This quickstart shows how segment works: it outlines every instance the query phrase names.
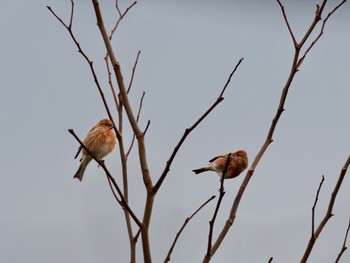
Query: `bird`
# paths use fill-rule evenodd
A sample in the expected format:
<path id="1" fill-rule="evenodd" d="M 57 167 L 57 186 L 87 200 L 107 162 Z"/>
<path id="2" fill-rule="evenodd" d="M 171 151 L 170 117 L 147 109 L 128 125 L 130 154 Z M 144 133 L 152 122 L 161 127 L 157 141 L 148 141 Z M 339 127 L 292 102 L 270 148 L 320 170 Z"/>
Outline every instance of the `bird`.
<path id="1" fill-rule="evenodd" d="M 233 153 L 230 153 L 231 157 L 231 161 L 228 165 L 227 170 L 225 174 L 225 178 L 223 179 L 230 179 L 234 178 L 238 176 L 247 168 L 248 164 L 248 160 L 247 153 L 243 150 L 239 150 Z M 225 155 L 220 155 L 215 157 L 210 160 L 208 165 L 204 167 L 197 169 L 191 170 L 196 174 L 197 174 L 208 171 L 212 171 L 216 172 L 221 178 L 224 171 L 228 157 L 229 154 L 223 154 Z"/>
<path id="2" fill-rule="evenodd" d="M 114 134 L 112 130 L 114 127 L 113 123 L 108 119 L 102 119 L 90 130 L 83 141 L 83 144 L 96 159 L 100 160 L 111 152 L 112 152 L 116 144 L 116 140 Z M 87 166 L 93 158 L 89 153 L 84 150 L 82 146 L 80 146 L 77 153 L 74 158 L 75 160 L 82 150 L 82 157 L 80 160 L 80 165 L 78 169 L 73 178 L 77 178 L 80 181 L 82 181 L 84 174 L 85 170 Z"/>

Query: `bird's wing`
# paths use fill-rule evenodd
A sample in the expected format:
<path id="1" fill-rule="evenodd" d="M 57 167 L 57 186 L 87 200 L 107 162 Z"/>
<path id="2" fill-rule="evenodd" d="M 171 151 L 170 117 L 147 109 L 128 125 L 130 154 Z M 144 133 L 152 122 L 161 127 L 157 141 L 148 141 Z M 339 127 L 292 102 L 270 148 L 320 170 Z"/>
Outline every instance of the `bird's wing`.
<path id="1" fill-rule="evenodd" d="M 228 155 L 224 154 L 226 155 L 219 155 L 214 157 L 210 160 L 209 161 L 210 163 L 221 157 L 225 157 Z"/>

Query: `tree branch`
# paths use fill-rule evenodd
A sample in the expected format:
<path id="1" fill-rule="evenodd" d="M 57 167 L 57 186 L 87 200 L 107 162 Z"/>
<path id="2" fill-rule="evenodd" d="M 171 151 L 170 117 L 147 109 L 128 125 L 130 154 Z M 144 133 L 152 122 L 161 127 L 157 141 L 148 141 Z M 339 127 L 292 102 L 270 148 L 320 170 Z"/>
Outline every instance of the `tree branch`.
<path id="1" fill-rule="evenodd" d="M 338 263 L 341 257 L 347 248 L 346 246 L 347 238 L 349 233 L 350 227 L 350 218 L 349 220 L 345 236 L 343 244 L 341 250 L 338 255 L 335 261 L 335 263 Z"/>
<path id="2" fill-rule="evenodd" d="M 285 9 L 280 0 L 277 0 L 277 4 L 278 3 L 280 7 L 286 24 L 288 28 L 288 30 L 292 38 L 293 42 L 295 48 L 297 48 L 298 44 L 295 37 L 290 25 L 289 20 L 288 22 L 288 18 L 286 14 Z"/>
<path id="3" fill-rule="evenodd" d="M 143 92 L 143 93 L 140 100 L 139 109 L 137 115 L 136 121 L 139 122 L 139 119 L 141 111 L 143 105 L 143 101 L 145 94 L 145 92 Z M 136 137 L 134 133 L 132 139 L 132 140 L 129 148 L 126 154 L 126 157 L 128 157 L 132 149 L 134 144 L 135 138 Z M 146 133 L 144 132 L 143 132 L 144 134 Z"/>
<path id="4" fill-rule="evenodd" d="M 75 1 L 71 0 L 72 6 L 71 12 L 70 21 L 69 25 L 66 25 L 63 21 L 53 10 L 50 6 L 47 6 L 48 9 L 61 24 L 66 28 L 70 35 L 73 41 L 77 47 L 79 52 L 84 58 L 89 65 L 91 73 L 92 73 L 94 80 L 95 83 L 97 87 L 101 97 L 107 113 L 110 120 L 115 124 L 111 113 L 109 109 L 108 105 L 101 87 L 99 82 L 93 65 L 93 60 L 92 62 L 84 51 L 83 51 L 72 30 L 72 24 L 74 13 L 74 2 Z M 118 130 L 114 124 L 114 129 L 117 137 L 119 140 L 120 134 Z"/>
<path id="5" fill-rule="evenodd" d="M 334 12 L 344 4 L 347 0 L 343 0 L 342 2 L 335 7 L 332 11 L 328 13 L 327 17 L 323 20 L 322 26 L 320 32 L 314 40 L 306 50 L 303 55 L 299 60 L 297 64 L 297 68 L 299 68 L 303 62 L 306 56 L 312 48 L 318 41 L 321 37 L 323 35 L 325 26 L 327 21 Z M 323 5 L 320 7 L 318 7 L 316 13 L 316 18 L 322 7 L 324 6 L 326 1 L 324 1 L 324 5 Z"/>
<path id="6" fill-rule="evenodd" d="M 300 43 L 295 44 L 293 38 L 293 41 L 295 48 L 294 56 L 290 72 L 287 80 L 282 91 L 278 107 L 275 115 L 273 119 L 265 141 L 260 150 L 256 156 L 241 185 L 239 190 L 233 202 L 231 210 L 228 218 L 223 228 L 218 237 L 211 250 L 211 256 L 213 256 L 221 244 L 225 237 L 228 231 L 231 227 L 235 221 L 236 216 L 241 199 L 248 184 L 253 175 L 256 168 L 269 145 L 273 142 L 273 135 L 276 128 L 278 122 L 284 110 L 285 103 L 290 87 L 295 75 L 298 70 L 298 63 L 300 52 L 300 50 L 314 29 L 317 23 L 320 19 L 326 0 L 325 0 L 319 8 L 312 23 L 307 31 L 304 36 Z M 294 36 L 290 26 L 288 26 L 291 35 Z M 281 8 L 284 16 L 285 16 L 284 9 L 285 8 Z M 279 0 L 277 0 L 278 4 L 282 6 Z"/>
<path id="7" fill-rule="evenodd" d="M 315 199 L 314 204 L 312 208 L 312 227 L 311 238 L 315 239 L 315 209 L 318 201 L 318 197 L 324 181 L 324 177 L 322 174 L 322 179 L 319 185 Z"/>
<path id="8" fill-rule="evenodd" d="M 110 180 L 117 191 L 121 200 L 120 204 L 121 204 L 123 209 L 126 209 L 131 216 L 139 227 L 141 229 L 143 228 L 143 224 L 139 221 L 137 217 L 129 206 L 125 200 L 123 195 L 120 189 L 115 180 L 105 165 L 104 161 L 102 160 L 97 159 L 85 146 L 79 138 L 78 138 L 73 129 L 68 129 L 68 130 L 79 143 L 82 147 L 102 168 L 105 172 L 108 179 L 109 180 Z"/>
<path id="9" fill-rule="evenodd" d="M 333 216 L 333 207 L 338 193 L 341 186 L 347 170 L 350 163 L 350 154 L 349 156 L 343 167 L 341 171 L 337 182 L 332 193 L 329 201 L 328 208 L 324 217 L 317 228 L 314 234 L 310 239 L 300 263 L 306 263 L 309 256 L 318 237 L 327 223 L 329 219 Z"/>
<path id="10" fill-rule="evenodd" d="M 206 205 L 212 200 L 216 197 L 213 195 L 205 202 L 189 217 L 185 220 L 182 226 L 176 235 L 176 236 L 172 244 L 172 245 L 169 250 L 165 260 L 164 259 L 164 263 L 169 262 L 170 260 L 171 254 L 174 248 L 179 237 L 186 226 L 193 217 Z"/>
<path id="11" fill-rule="evenodd" d="M 243 58 L 241 58 L 236 65 L 230 75 L 219 96 L 216 100 L 204 114 L 190 127 L 186 129 L 185 130 L 183 135 L 178 143 L 175 147 L 170 157 L 166 163 L 166 165 L 160 177 L 157 182 L 153 188 L 153 192 L 155 192 L 156 193 L 159 189 L 165 178 L 170 170 L 170 167 L 178 151 L 189 134 L 199 125 L 216 106 L 224 99 L 223 95 L 227 87 L 230 82 L 232 77 L 236 71 L 243 60 Z"/>
<path id="12" fill-rule="evenodd" d="M 135 1 L 123 12 L 125 13 L 121 13 L 121 12 L 118 5 L 118 0 L 116 0 L 116 8 L 118 12 L 119 16 L 119 18 L 116 23 L 110 34 L 110 40 L 111 40 L 113 35 L 117 28 L 119 24 L 124 17 L 133 6 L 137 4 L 137 1 Z"/>
<path id="13" fill-rule="evenodd" d="M 216 207 L 214 211 L 213 217 L 209 223 L 209 229 L 208 242 L 206 258 L 204 261 L 205 262 L 209 262 L 211 257 L 212 240 L 213 236 L 213 232 L 214 226 L 219 209 L 223 198 L 225 194 L 224 187 L 224 179 L 227 172 L 227 170 L 232 158 L 231 156 L 231 152 L 227 155 L 227 159 L 225 165 L 224 170 L 221 177 L 220 181 L 220 185 L 219 192 L 220 193 Z"/>

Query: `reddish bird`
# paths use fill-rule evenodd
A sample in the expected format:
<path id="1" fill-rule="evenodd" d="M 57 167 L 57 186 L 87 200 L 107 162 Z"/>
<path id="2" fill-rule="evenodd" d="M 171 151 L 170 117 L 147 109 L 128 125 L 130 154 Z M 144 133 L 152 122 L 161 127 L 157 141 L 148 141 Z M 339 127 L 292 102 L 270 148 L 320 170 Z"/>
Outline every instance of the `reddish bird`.
<path id="1" fill-rule="evenodd" d="M 116 140 L 114 134 L 112 130 L 114 127 L 112 122 L 108 119 L 103 119 L 98 122 L 88 133 L 86 137 L 83 141 L 84 146 L 87 148 L 94 157 L 100 160 L 111 152 L 112 152 L 116 144 Z M 82 181 L 84 174 L 86 168 L 92 159 L 92 157 L 83 149 L 82 153 L 82 157 L 80 160 L 80 165 L 74 177 Z M 80 146 L 75 157 L 76 159 L 82 149 L 82 146 Z"/>
<path id="2" fill-rule="evenodd" d="M 227 170 L 225 174 L 225 179 L 231 179 L 236 177 L 242 173 L 247 167 L 248 165 L 248 161 L 247 154 L 244 150 L 240 150 L 234 153 L 231 153 L 231 160 L 229 164 L 228 165 Z M 208 165 L 204 167 L 197 169 L 193 170 L 194 173 L 197 174 L 208 171 L 213 171 L 215 172 L 221 177 L 225 168 L 226 163 L 228 159 L 228 154 L 217 156 L 210 160 Z"/>

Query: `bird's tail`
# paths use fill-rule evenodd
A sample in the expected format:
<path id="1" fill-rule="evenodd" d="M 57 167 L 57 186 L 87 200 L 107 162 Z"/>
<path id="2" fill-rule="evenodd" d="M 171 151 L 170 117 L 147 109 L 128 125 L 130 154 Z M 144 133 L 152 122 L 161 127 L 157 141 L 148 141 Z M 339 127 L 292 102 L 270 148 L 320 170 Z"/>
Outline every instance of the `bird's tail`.
<path id="1" fill-rule="evenodd" d="M 78 169 L 73 178 L 78 178 L 79 181 L 82 181 L 86 167 L 87 166 L 83 164 L 85 163 L 81 163 Z"/>
<path id="2" fill-rule="evenodd" d="M 211 169 L 207 167 L 204 167 L 202 168 L 191 170 L 196 174 L 197 174 L 208 171 Z"/>
<path id="3" fill-rule="evenodd" d="M 83 155 L 80 165 L 78 169 L 73 178 L 78 178 L 80 182 L 81 181 L 82 181 L 87 165 L 89 164 L 92 159 L 90 156 L 84 155 Z"/>

